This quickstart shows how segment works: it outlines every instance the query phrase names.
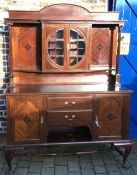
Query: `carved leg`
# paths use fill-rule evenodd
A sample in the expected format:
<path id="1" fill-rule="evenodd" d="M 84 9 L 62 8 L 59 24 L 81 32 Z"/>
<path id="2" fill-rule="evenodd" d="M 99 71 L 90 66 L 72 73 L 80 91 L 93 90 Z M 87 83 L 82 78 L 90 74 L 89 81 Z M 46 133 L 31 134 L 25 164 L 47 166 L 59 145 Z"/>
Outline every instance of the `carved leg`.
<path id="1" fill-rule="evenodd" d="M 130 143 L 111 143 L 111 148 L 117 151 L 123 158 L 123 168 L 124 168 L 128 169 L 129 167 L 127 164 L 127 159 L 130 153 L 132 148 L 132 144 Z M 126 150 L 124 152 L 119 148 L 122 147 Z"/>
<path id="2" fill-rule="evenodd" d="M 5 153 L 5 159 L 7 163 L 7 164 L 10 172 L 12 169 L 11 163 L 13 156 L 13 154 L 14 152 L 10 150 L 5 150 L 4 155 Z"/>
<path id="3" fill-rule="evenodd" d="M 114 143 L 111 143 L 111 148 L 113 151 L 114 147 Z"/>
<path id="4" fill-rule="evenodd" d="M 127 165 L 127 159 L 130 153 L 131 153 L 132 145 L 130 144 L 128 145 L 124 145 L 123 147 L 125 148 L 125 152 L 123 156 L 123 167 L 127 169 L 130 167 Z"/>

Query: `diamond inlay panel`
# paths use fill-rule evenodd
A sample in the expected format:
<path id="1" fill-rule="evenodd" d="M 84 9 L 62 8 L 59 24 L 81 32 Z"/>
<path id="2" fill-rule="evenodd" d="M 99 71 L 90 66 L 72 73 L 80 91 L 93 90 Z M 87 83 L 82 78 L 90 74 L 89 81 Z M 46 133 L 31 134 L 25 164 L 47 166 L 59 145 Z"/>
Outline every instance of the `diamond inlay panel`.
<path id="1" fill-rule="evenodd" d="M 28 50 L 32 47 L 28 44 L 27 44 L 23 47 L 27 50 Z"/>
<path id="2" fill-rule="evenodd" d="M 93 28 L 92 31 L 93 31 L 92 40 L 92 53 L 91 51 L 92 59 L 92 64 L 95 65 L 108 65 L 109 63 L 110 47 L 110 41 L 111 39 L 110 30 L 109 30 L 106 28 L 99 29 L 97 28 Z"/>
<path id="3" fill-rule="evenodd" d="M 18 50 L 20 54 L 19 55 L 20 59 L 19 60 L 20 67 L 22 65 L 35 65 L 36 63 L 36 34 L 34 28 L 27 28 L 27 30 L 26 30 L 23 28 L 22 27 L 18 40 L 19 46 L 19 50 Z"/>
<path id="4" fill-rule="evenodd" d="M 27 101 L 19 105 L 14 114 L 16 116 L 15 123 L 15 140 L 18 141 L 33 139 L 38 139 L 39 137 L 39 109 L 37 109 L 33 102 Z"/>
<path id="5" fill-rule="evenodd" d="M 12 58 L 13 70 L 35 70 L 40 67 L 41 62 L 40 61 L 39 62 L 40 58 L 39 56 L 41 47 L 40 44 L 38 49 L 37 46 L 38 42 L 39 44 L 39 26 L 35 26 L 30 24 L 27 26 L 28 25 L 20 26 L 12 26 L 11 29 L 12 35 L 11 40 L 12 54 L 11 52 Z"/>
<path id="6" fill-rule="evenodd" d="M 119 97 L 119 100 L 118 97 L 114 98 L 115 97 L 108 98 L 110 97 L 105 97 L 101 99 L 100 100 L 99 117 L 99 123 L 100 125 L 99 130 L 99 134 L 100 138 L 103 137 L 110 136 L 121 137 L 122 119 L 122 98 Z"/>

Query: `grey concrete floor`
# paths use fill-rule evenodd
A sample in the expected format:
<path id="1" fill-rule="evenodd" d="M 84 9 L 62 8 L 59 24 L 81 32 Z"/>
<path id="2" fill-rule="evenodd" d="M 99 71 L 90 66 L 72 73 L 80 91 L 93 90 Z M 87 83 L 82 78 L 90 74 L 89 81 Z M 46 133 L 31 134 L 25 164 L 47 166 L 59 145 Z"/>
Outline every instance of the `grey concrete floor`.
<path id="1" fill-rule="evenodd" d="M 10 174 L 15 175 L 137 175 L 137 142 L 134 141 L 132 152 L 128 158 L 128 163 L 130 166 L 129 170 L 122 167 L 122 157 L 115 151 L 110 149 L 110 144 L 94 145 L 87 145 L 71 146 L 65 147 L 67 146 L 59 146 L 49 147 L 45 149 L 32 150 L 26 149 L 28 150 L 16 152 L 13 157 L 12 164 L 12 172 L 8 173 L 7 170 L 7 165 L 4 158 L 4 154 L 1 148 L 0 155 L 0 175 L 6 175 Z M 36 151 L 39 155 L 35 155 Z M 85 152 L 85 154 L 81 154 L 81 152 Z M 45 155 L 41 155 L 41 154 L 45 153 Z M 3 142 L 1 138 L 1 143 Z M 28 155 L 24 155 L 24 153 L 27 154 Z"/>

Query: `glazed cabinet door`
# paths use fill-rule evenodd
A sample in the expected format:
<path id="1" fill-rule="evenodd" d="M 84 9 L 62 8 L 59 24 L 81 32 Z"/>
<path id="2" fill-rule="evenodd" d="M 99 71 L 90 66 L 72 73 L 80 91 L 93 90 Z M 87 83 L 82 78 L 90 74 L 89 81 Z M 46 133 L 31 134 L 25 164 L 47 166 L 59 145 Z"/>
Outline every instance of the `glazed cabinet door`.
<path id="1" fill-rule="evenodd" d="M 59 26 L 61 27 L 54 25 L 45 25 L 43 24 L 42 30 L 43 28 L 42 35 L 42 48 L 43 52 L 42 57 L 42 70 L 45 71 L 61 71 L 65 69 L 66 69 L 66 50 L 66 33 L 65 26 Z"/>
<path id="2" fill-rule="evenodd" d="M 7 97 L 7 103 L 8 123 L 8 141 L 10 144 L 13 143 L 39 143 L 42 141 L 43 121 L 43 97 L 41 96 L 36 96 L 38 95 L 33 96 L 29 95 L 27 96 L 21 95 L 23 96 L 11 96 Z"/>
<path id="3" fill-rule="evenodd" d="M 88 49 L 89 33 L 89 27 L 83 26 L 66 25 L 62 24 L 58 25 L 52 24 L 43 24 L 43 28 L 42 35 L 43 35 L 42 40 L 42 51 L 43 49 L 42 67 L 43 71 L 54 71 L 52 72 L 59 71 L 79 71 L 86 70 L 88 69 L 87 62 Z"/>
<path id="4" fill-rule="evenodd" d="M 10 37 L 11 45 L 10 49 L 11 57 L 11 63 L 13 71 L 39 71 L 41 68 L 41 41 L 40 37 L 41 37 L 40 33 L 41 33 L 39 25 L 29 24 L 15 24 L 12 26 L 10 26 Z"/>
<path id="5" fill-rule="evenodd" d="M 98 95 L 94 100 L 94 110 L 95 108 L 94 115 L 94 119 L 93 131 L 94 139 L 101 140 L 113 140 L 125 138 L 126 140 L 128 136 L 128 132 L 129 104 L 129 96 L 113 95 Z"/>
<path id="6" fill-rule="evenodd" d="M 85 25 L 86 26 L 82 26 L 78 25 L 76 26 L 70 26 L 68 32 L 68 38 L 67 49 L 68 53 L 67 64 L 67 69 L 71 71 L 89 70 L 88 69 L 88 65 L 89 49 L 89 27 Z"/>

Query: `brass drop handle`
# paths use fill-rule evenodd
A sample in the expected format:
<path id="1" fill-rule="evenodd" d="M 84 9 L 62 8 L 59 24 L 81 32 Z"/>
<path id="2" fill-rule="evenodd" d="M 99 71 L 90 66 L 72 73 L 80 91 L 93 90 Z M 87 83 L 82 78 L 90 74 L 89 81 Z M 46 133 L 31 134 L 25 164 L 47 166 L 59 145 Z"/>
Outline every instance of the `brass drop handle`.
<path id="1" fill-rule="evenodd" d="M 95 121 L 95 125 L 98 127 L 100 127 L 99 122 L 98 115 L 96 115 Z"/>
<path id="2" fill-rule="evenodd" d="M 72 106 L 76 104 L 76 102 L 75 101 L 71 102 L 66 101 L 63 103 L 67 106 Z"/>
<path id="3" fill-rule="evenodd" d="M 69 116 L 66 115 L 65 117 L 67 120 Z"/>
<path id="4" fill-rule="evenodd" d="M 72 120 L 77 116 L 75 115 L 69 116 L 67 115 L 66 114 L 65 119 Z"/>
<path id="5" fill-rule="evenodd" d="M 74 118 L 77 116 L 75 115 L 70 116 L 73 118 Z"/>
<path id="6" fill-rule="evenodd" d="M 65 101 L 64 104 L 67 105 L 70 103 L 67 101 Z"/>

